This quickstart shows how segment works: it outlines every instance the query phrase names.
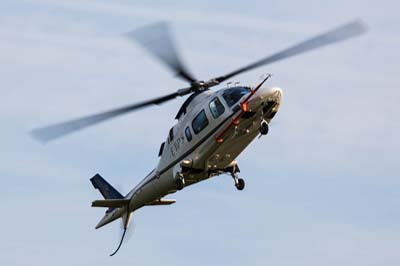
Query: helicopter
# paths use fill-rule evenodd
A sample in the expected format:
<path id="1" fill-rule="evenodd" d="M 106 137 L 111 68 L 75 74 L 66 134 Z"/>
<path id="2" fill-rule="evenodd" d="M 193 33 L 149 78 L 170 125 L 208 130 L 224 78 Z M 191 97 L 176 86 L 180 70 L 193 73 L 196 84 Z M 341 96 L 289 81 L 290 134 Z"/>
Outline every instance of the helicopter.
<path id="1" fill-rule="evenodd" d="M 363 21 L 355 20 L 304 41 L 221 76 L 204 81 L 195 78 L 182 62 L 176 49 L 167 22 L 159 22 L 125 33 L 126 37 L 137 42 L 146 50 L 173 71 L 177 77 L 189 83 L 189 86 L 163 96 L 104 112 L 36 129 L 30 132 L 36 139 L 44 143 L 57 139 L 71 133 L 113 118 L 154 105 L 158 105 L 176 98 L 189 95 L 180 108 L 175 118 L 177 122 L 169 131 L 165 141 L 161 143 L 158 155 L 159 163 L 144 179 L 125 195 L 121 194 L 99 174 L 94 175 L 90 180 L 95 189 L 99 190 L 104 199 L 92 201 L 92 207 L 107 208 L 105 214 L 94 228 L 98 229 L 120 218 L 123 224 L 123 233 L 117 248 L 110 256 L 116 255 L 121 246 L 131 221 L 133 212 L 145 206 L 174 204 L 176 200 L 163 198 L 167 195 L 174 193 L 194 184 L 222 174 L 228 174 L 232 177 L 237 190 L 244 190 L 246 181 L 239 176 L 240 170 L 236 158 L 258 136 L 268 135 L 270 124 L 279 110 L 282 101 L 283 93 L 282 88 L 266 86 L 266 82 L 272 75 L 266 75 L 261 82 L 254 87 L 238 85 L 228 86 L 212 92 L 211 88 L 244 72 L 319 48 L 363 34 L 367 29 Z"/>

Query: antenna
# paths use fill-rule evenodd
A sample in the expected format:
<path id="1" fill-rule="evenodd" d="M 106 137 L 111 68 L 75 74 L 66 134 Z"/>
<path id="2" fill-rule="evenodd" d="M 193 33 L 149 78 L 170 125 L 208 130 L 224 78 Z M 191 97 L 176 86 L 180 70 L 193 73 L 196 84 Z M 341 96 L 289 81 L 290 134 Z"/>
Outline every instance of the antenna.
<path id="1" fill-rule="evenodd" d="M 262 80 L 263 80 L 268 77 L 268 79 L 273 76 L 272 75 L 271 73 L 265 73 L 261 75 L 259 79 Z"/>

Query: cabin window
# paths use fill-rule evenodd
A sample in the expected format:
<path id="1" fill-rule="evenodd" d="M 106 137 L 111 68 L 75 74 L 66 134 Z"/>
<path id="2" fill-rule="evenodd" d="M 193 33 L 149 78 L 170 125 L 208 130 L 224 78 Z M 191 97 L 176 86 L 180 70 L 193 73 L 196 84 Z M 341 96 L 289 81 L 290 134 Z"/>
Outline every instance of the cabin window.
<path id="1" fill-rule="evenodd" d="M 197 134 L 205 128 L 209 123 L 208 119 L 207 118 L 204 110 L 203 110 L 193 119 L 192 123 L 192 127 L 195 134 Z"/>
<path id="2" fill-rule="evenodd" d="M 210 103 L 209 106 L 211 113 L 214 118 L 217 118 L 224 113 L 225 109 L 224 107 L 218 98 L 214 98 Z"/>
<path id="3" fill-rule="evenodd" d="M 186 137 L 189 142 L 192 140 L 192 135 L 189 127 L 186 127 L 185 132 Z"/>
<path id="4" fill-rule="evenodd" d="M 169 132 L 169 141 L 172 142 L 174 137 L 174 135 L 173 128 L 171 128 Z"/>
<path id="5" fill-rule="evenodd" d="M 160 157 L 163 153 L 164 148 L 165 144 L 165 142 L 163 142 L 160 147 L 159 153 L 158 156 Z"/>
<path id="6" fill-rule="evenodd" d="M 250 92 L 250 89 L 247 87 L 233 87 L 235 88 L 230 88 L 225 90 L 223 93 L 223 97 L 226 102 L 228 105 L 230 107 L 236 103 L 245 95 Z"/>

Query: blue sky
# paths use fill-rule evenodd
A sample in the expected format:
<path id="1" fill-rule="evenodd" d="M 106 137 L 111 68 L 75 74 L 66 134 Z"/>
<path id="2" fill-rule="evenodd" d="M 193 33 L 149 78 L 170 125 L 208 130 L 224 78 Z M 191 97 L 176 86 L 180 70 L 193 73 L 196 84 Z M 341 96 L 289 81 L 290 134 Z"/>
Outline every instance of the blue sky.
<path id="1" fill-rule="evenodd" d="M 1 211 L 0 233 L 1 265 L 113 265 L 121 263 L 140 265 L 275 265 L 399 265 L 400 228 L 399 157 L 400 146 L 398 136 L 400 132 L 399 111 L 399 4 L 395 1 L 267 1 L 204 1 L 200 3 L 172 1 L 156 1 L 137 3 L 130 1 L 95 1 L 5 0 L 0 3 L 0 66 L 1 80 L 0 117 L 2 133 L 0 141 Z M 145 208 L 134 214 L 134 232 L 116 257 L 108 258 L 119 241 L 119 223 L 98 230 L 93 229 L 105 210 L 89 208 L 91 201 L 101 197 L 90 185 L 89 178 L 98 172 L 124 193 L 142 179 L 157 163 L 157 152 L 183 99 L 122 117 L 43 146 L 30 138 L 27 133 L 34 128 L 167 93 L 185 85 L 138 46 L 121 37 L 122 33 L 159 20 L 169 21 L 185 62 L 196 76 L 205 79 L 222 74 L 303 39 L 346 22 L 361 17 L 371 29 L 365 36 L 249 72 L 234 79 L 244 84 L 255 84 L 263 73 L 274 73 L 268 84 L 283 87 L 284 93 L 283 104 L 266 137 L 255 141 L 238 159 L 246 185 L 245 191 L 237 192 L 230 177 L 221 176 L 188 188 L 172 196 L 178 201 L 174 206 Z"/>

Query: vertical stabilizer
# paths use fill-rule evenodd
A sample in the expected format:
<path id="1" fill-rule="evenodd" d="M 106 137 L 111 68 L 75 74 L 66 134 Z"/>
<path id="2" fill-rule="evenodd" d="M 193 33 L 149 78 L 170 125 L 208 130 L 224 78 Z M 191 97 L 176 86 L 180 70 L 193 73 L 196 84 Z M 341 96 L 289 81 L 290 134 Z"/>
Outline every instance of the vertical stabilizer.
<path id="1" fill-rule="evenodd" d="M 123 197 L 121 194 L 102 177 L 98 174 L 97 174 L 89 180 L 91 181 L 91 182 L 93 186 L 97 189 L 98 189 L 105 199 L 122 199 Z"/>

